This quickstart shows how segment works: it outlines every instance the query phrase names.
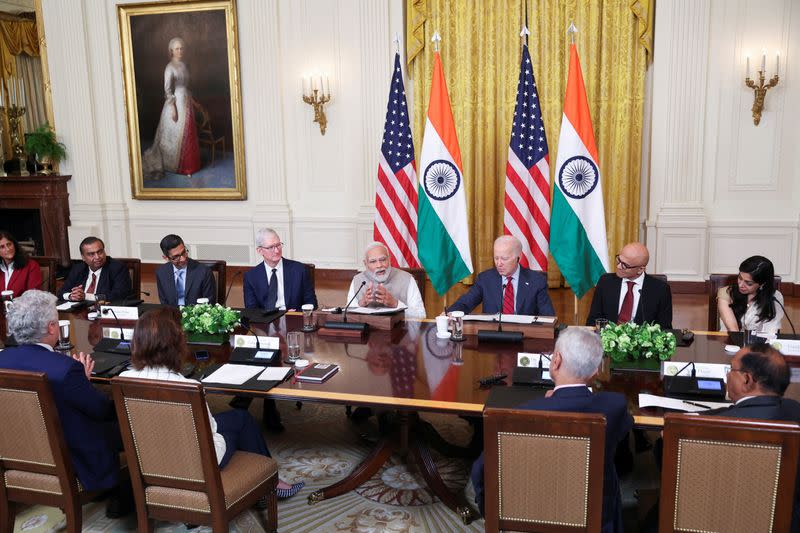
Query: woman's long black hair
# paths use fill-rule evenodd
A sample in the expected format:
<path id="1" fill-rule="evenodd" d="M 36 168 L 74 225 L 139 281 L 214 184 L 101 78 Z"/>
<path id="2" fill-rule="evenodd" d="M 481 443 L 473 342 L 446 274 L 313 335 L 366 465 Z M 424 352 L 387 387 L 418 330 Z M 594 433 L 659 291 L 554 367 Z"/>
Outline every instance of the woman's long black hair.
<path id="1" fill-rule="evenodd" d="M 774 280 L 774 266 L 770 260 L 762 256 L 752 256 L 740 263 L 739 272 L 750 274 L 754 282 L 758 283 L 759 287 L 752 302 L 757 306 L 759 321 L 768 321 L 774 319 L 776 313 L 773 299 L 775 291 Z M 747 309 L 747 296 L 739 291 L 736 282 L 727 288 L 731 298 L 731 307 L 739 324 Z"/>
<path id="2" fill-rule="evenodd" d="M 27 256 L 20 246 L 16 238 L 10 233 L 4 230 L 0 230 L 0 239 L 4 238 L 8 240 L 13 244 L 15 252 L 13 259 L 14 269 L 20 269 L 26 265 L 28 261 L 28 257 Z"/>

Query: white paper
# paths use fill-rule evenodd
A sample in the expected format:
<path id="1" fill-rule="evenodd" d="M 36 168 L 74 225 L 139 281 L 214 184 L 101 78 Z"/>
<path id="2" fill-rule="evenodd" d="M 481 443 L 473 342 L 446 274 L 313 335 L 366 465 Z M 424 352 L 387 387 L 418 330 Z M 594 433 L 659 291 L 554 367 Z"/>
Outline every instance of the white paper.
<path id="1" fill-rule="evenodd" d="M 776 339 L 771 343 L 773 347 L 780 351 L 784 355 L 800 355 L 800 340 L 786 339 Z"/>
<path id="2" fill-rule="evenodd" d="M 265 367 L 249 365 L 225 364 L 210 375 L 204 378 L 201 382 L 206 382 L 222 384 L 241 385 L 257 374 L 265 369 Z"/>
<path id="3" fill-rule="evenodd" d="M 347 308 L 347 313 L 360 314 L 384 314 L 402 310 L 404 310 L 408 307 L 404 305 L 399 305 L 396 307 L 365 307 L 355 306 Z"/>
<path id="4" fill-rule="evenodd" d="M 62 303 L 55 308 L 59 311 L 63 311 L 72 309 L 77 303 L 78 302 L 65 301 L 67 302 Z"/>
<path id="5" fill-rule="evenodd" d="M 550 365 L 550 355 L 544 357 L 539 353 L 535 353 L 519 352 L 517 356 L 517 366 L 522 367 L 529 367 L 538 368 L 540 358 L 542 361 L 542 368 L 549 369 Z"/>
<path id="6" fill-rule="evenodd" d="M 256 337 L 252 335 L 234 335 L 233 347 L 256 348 Z M 278 350 L 280 346 L 280 340 L 278 337 L 264 336 L 258 336 L 260 348 L 266 350 Z"/>
<path id="7" fill-rule="evenodd" d="M 137 307 L 121 306 L 101 306 L 100 316 L 103 318 L 112 319 L 116 318 L 120 320 L 138 320 L 139 316 Z M 113 310 L 113 313 L 109 310 Z"/>
<path id="8" fill-rule="evenodd" d="M 267 367 L 261 374 L 257 379 L 260 381 L 280 381 L 284 380 L 291 369 L 291 367 Z"/>
<path id="9" fill-rule="evenodd" d="M 536 323 L 551 324 L 555 322 L 556 317 L 552 317 L 531 315 L 502 314 L 502 323 L 525 324 L 531 324 Z M 500 322 L 500 313 L 495 314 L 471 314 L 463 316 L 465 321 L 496 322 Z"/>
<path id="10" fill-rule="evenodd" d="M 644 393 L 640 393 L 638 403 L 640 408 L 649 407 L 659 407 L 688 412 L 693 412 L 700 413 L 707 410 L 727 407 L 732 404 L 725 402 L 715 402 L 703 400 L 684 400 L 653 395 Z"/>
<path id="11" fill-rule="evenodd" d="M 718 378 L 726 382 L 727 378 L 727 373 L 730 368 L 730 364 L 706 363 L 694 363 L 695 376 L 705 378 Z M 673 361 L 662 361 L 661 366 L 661 376 L 674 376 L 680 371 L 680 376 L 691 376 L 693 365 L 687 365 L 687 362 Z"/>

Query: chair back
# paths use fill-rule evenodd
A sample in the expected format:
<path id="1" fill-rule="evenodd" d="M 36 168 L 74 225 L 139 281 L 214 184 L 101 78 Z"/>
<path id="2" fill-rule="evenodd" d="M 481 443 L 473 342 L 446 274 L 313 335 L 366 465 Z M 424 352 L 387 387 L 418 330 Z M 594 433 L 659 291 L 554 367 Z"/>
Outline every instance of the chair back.
<path id="1" fill-rule="evenodd" d="M 649 276 L 659 280 L 665 283 L 668 283 L 668 280 L 667 275 L 663 274 L 648 274 Z"/>
<path id="2" fill-rule="evenodd" d="M 137 258 L 121 258 L 115 257 L 114 259 L 125 264 L 128 270 L 131 281 L 131 287 L 132 287 L 130 296 L 134 298 L 139 298 L 141 293 L 141 260 Z"/>
<path id="3" fill-rule="evenodd" d="M 216 301 L 222 305 L 225 305 L 227 284 L 226 279 L 226 261 L 220 260 L 198 260 L 198 262 L 210 268 L 214 276 L 217 290 Z"/>
<path id="4" fill-rule="evenodd" d="M 719 317 L 717 297 L 718 290 L 722 287 L 736 283 L 738 274 L 710 274 L 709 279 L 706 284 L 708 299 L 708 316 L 707 331 L 717 331 L 720 329 L 719 324 Z M 774 278 L 774 284 L 775 290 L 780 290 L 781 281 L 781 277 L 776 275 Z"/>
<path id="5" fill-rule="evenodd" d="M 114 399 L 136 499 L 142 502 L 151 500 L 151 492 L 155 490 L 188 491 L 207 494 L 207 500 L 201 503 L 213 512 L 215 507 L 224 511 L 225 505 L 217 459 L 212 437 L 204 393 L 200 384 L 114 377 L 111 382 Z"/>
<path id="6" fill-rule="evenodd" d="M 40 290 L 55 294 L 56 288 L 56 277 L 58 262 L 58 258 L 47 256 L 31 256 L 29 259 L 37 262 L 40 268 L 42 275 L 42 284 Z"/>
<path id="7" fill-rule="evenodd" d="M 503 530 L 524 531 L 600 531 L 602 523 L 605 429 L 606 422 L 603 414 L 568 413 L 488 408 L 484 410 L 485 504 L 486 532 Z"/>
<path id="8" fill-rule="evenodd" d="M 314 286 L 315 288 L 315 264 L 311 263 L 304 263 L 304 264 L 309 275 L 310 280 L 313 287 Z"/>
<path id="9" fill-rule="evenodd" d="M 755 531 L 790 532 L 800 445 L 800 426 L 790 423 L 717 417 L 666 414 L 664 429 L 664 444 L 659 517 L 659 532 L 688 531 L 723 531 L 729 533 L 747 533 Z"/>
<path id="10" fill-rule="evenodd" d="M 79 486 L 69 457 L 54 398 L 45 373 L 10 370 L 0 370 L 0 449 L 0 498 L 23 502 L 41 502 L 40 494 L 48 494 L 57 498 L 56 504 L 65 501 L 77 501 Z"/>
<path id="11" fill-rule="evenodd" d="M 426 271 L 422 268 L 411 268 L 401 267 L 401 269 L 407 272 L 412 275 L 419 289 L 423 302 L 425 301 L 426 274 Z"/>

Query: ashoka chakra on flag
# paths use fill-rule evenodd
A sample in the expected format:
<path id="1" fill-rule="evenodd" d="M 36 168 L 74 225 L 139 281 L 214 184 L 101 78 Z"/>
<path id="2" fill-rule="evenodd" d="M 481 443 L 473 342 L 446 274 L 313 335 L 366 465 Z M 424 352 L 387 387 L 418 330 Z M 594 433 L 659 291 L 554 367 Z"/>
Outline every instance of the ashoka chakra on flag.
<path id="1" fill-rule="evenodd" d="M 563 164 L 559 170 L 558 178 L 561 188 L 566 195 L 572 198 L 577 199 L 584 198 L 592 192 L 598 183 L 598 171 L 596 166 L 592 160 L 586 157 L 578 155 L 570 158 Z"/>
<path id="2" fill-rule="evenodd" d="M 456 166 L 449 161 L 440 159 L 432 162 L 426 169 L 423 178 L 423 182 L 426 193 L 433 199 L 441 201 L 450 198 L 457 192 L 461 181 L 460 174 Z"/>

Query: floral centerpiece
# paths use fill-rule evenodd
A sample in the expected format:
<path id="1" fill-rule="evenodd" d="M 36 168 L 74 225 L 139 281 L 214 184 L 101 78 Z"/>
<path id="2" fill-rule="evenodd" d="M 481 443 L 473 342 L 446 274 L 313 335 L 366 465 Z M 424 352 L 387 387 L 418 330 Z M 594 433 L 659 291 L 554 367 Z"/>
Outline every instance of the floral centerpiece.
<path id="1" fill-rule="evenodd" d="M 661 361 L 669 360 L 676 350 L 677 343 L 674 334 L 668 331 L 663 331 L 659 325 L 647 323 L 640 325 L 631 322 L 619 324 L 610 324 L 601 330 L 601 338 L 604 351 L 612 360 L 612 365 L 616 367 L 629 366 L 658 369 Z M 639 362 L 639 364 L 626 365 L 627 362 Z"/>
<path id="2" fill-rule="evenodd" d="M 189 336 L 190 342 L 202 342 L 222 344 L 225 340 L 225 336 L 232 331 L 240 322 L 241 313 L 218 303 L 213 305 L 205 303 L 181 307 L 182 321 L 182 326 Z"/>

